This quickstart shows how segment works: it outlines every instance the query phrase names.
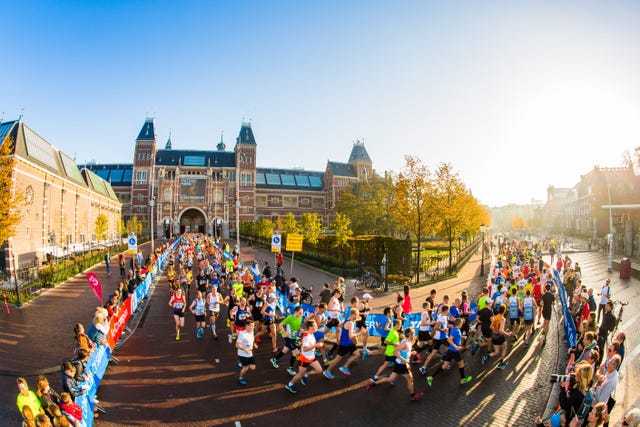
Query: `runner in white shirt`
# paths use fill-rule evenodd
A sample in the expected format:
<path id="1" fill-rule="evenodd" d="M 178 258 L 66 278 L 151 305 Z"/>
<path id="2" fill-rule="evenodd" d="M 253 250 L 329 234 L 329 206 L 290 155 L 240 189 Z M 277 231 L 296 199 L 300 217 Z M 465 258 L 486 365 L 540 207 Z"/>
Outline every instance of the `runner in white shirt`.
<path id="1" fill-rule="evenodd" d="M 220 305 L 223 301 L 223 298 L 221 294 L 217 292 L 217 286 L 212 286 L 210 291 L 207 295 L 206 299 L 207 309 L 209 316 L 210 325 L 214 339 L 218 340 L 218 336 L 216 330 L 216 322 L 220 312 Z"/>
<path id="2" fill-rule="evenodd" d="M 307 379 L 309 375 L 321 374 L 322 368 L 320 364 L 316 359 L 315 350 L 323 347 L 323 342 L 317 342 L 314 334 L 317 330 L 317 324 L 313 319 L 305 322 L 306 331 L 302 335 L 300 351 L 300 362 L 298 372 L 285 387 L 288 391 L 294 394 L 298 392 L 294 385 L 296 381 L 300 380 L 303 385 L 307 385 Z M 310 372 L 307 372 L 308 366 L 314 369 Z"/>
<path id="3" fill-rule="evenodd" d="M 255 347 L 253 330 L 254 330 L 253 320 L 247 320 L 244 330 L 239 332 L 236 341 L 237 352 L 239 359 L 237 367 L 239 368 L 240 372 L 238 380 L 238 383 L 245 386 L 247 383 L 244 377 L 248 370 L 255 370 L 255 360 L 253 355 L 253 351 Z"/>

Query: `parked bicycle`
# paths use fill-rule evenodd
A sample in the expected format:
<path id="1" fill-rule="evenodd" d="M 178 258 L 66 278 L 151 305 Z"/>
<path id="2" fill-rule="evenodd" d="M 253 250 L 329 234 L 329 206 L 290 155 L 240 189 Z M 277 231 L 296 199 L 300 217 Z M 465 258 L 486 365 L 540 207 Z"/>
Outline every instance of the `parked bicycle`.
<path id="1" fill-rule="evenodd" d="M 613 312 L 616 319 L 614 328 L 611 335 L 613 337 L 615 337 L 618 331 L 619 325 L 621 324 L 624 311 L 624 307 L 630 303 L 627 301 L 615 300 L 617 301 L 613 301 Z"/>
<path id="2" fill-rule="evenodd" d="M 380 292 L 384 290 L 384 282 L 381 277 L 376 274 L 364 271 L 361 277 L 355 281 L 355 287 L 358 289 L 362 289 L 366 288 L 376 292 Z"/>

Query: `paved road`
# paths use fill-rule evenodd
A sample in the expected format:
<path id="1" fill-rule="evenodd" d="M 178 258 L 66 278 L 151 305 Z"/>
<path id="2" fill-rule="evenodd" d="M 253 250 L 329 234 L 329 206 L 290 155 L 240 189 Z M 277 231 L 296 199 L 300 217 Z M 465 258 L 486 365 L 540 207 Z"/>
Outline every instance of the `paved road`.
<path id="1" fill-rule="evenodd" d="M 299 386 L 299 395 L 292 396 L 283 387 L 289 377 L 284 368 L 274 369 L 269 365 L 270 350 L 265 346 L 256 352 L 258 370 L 247 375 L 248 386 L 242 387 L 236 383 L 234 348 L 224 340 L 216 341 L 209 337 L 199 341 L 194 338 L 192 316 L 187 316 L 187 329 L 179 342 L 174 341 L 173 320 L 167 304 L 168 294 L 167 284 L 162 281 L 155 290 L 145 322 L 117 352 L 121 364 L 109 368 L 101 386 L 99 396 L 108 413 L 99 419 L 98 426 L 137 425 L 206 426 L 231 424 L 238 420 L 242 425 L 275 425 L 294 422 L 304 425 L 383 425 L 400 422 L 412 425 L 427 423 L 434 426 L 471 425 L 529 425 L 529 421 L 544 408 L 550 391 L 549 374 L 555 371 L 557 356 L 557 336 L 553 333 L 544 349 L 537 343 L 527 350 L 520 342 L 509 355 L 509 368 L 501 372 L 492 365 L 480 366 L 479 359 L 466 355 L 467 371 L 476 378 L 469 385 L 459 386 L 457 370 L 437 377 L 434 387 L 429 390 L 423 377 L 416 373 L 416 390 L 427 392 L 421 402 L 409 402 L 401 380 L 396 387 L 382 385 L 368 392 L 363 388 L 382 360 L 381 356 L 373 356 L 353 366 L 351 377 L 345 377 L 336 370 L 336 378 L 333 382 L 320 377 L 312 377 L 308 386 Z M 482 283 L 478 280 L 479 256 L 473 258 L 458 278 L 441 282 L 434 287 L 442 294 L 457 294 L 464 289 L 476 296 Z M 326 279 L 316 270 L 307 269 L 300 265 L 294 273 L 304 283 L 317 285 Z M 379 309 L 392 300 L 393 295 L 373 299 Z M 414 301 L 421 302 L 430 288 L 414 291 Z"/>
<path id="2" fill-rule="evenodd" d="M 294 397 L 282 388 L 289 377 L 282 367 L 276 371 L 268 363 L 270 352 L 265 348 L 257 351 L 258 371 L 247 376 L 248 386 L 242 388 L 236 382 L 234 350 L 226 341 L 214 341 L 208 337 L 199 342 L 194 339 L 192 317 L 187 316 L 187 328 L 180 343 L 174 340 L 172 318 L 167 306 L 168 288 L 162 280 L 152 297 L 147 315 L 139 330 L 115 352 L 122 364 L 109 367 L 98 396 L 109 412 L 98 421 L 99 426 L 142 425 L 203 426 L 230 425 L 238 420 L 243 425 L 273 425 L 295 421 L 310 425 L 383 425 L 400 422 L 410 425 L 530 425 L 530 420 L 543 409 L 550 393 L 549 374 L 555 370 L 558 349 L 555 334 L 543 349 L 536 345 L 526 351 L 520 343 L 510 353 L 508 370 L 498 371 L 491 367 L 481 367 L 476 359 L 466 354 L 467 371 L 474 376 L 474 381 L 462 387 L 457 384 L 457 371 L 439 376 L 433 389 L 428 389 L 422 377 L 416 374 L 416 389 L 427 393 L 421 402 L 409 403 L 404 386 L 380 386 L 369 392 L 362 389 L 381 361 L 381 356 L 374 356 L 353 366 L 353 375 L 348 378 L 338 372 L 333 382 L 314 376 L 307 387 L 299 386 L 300 393 Z M 75 279 L 47 293 L 21 310 L 0 316 L 0 426 L 19 426 L 19 416 L 15 407 L 15 374 L 26 375 L 33 385 L 36 372 L 56 367 L 72 350 L 72 325 L 78 321 L 88 323 L 96 301 L 83 279 Z M 606 273 L 606 256 L 590 253 L 572 255 L 582 266 L 586 284 L 597 289 L 606 277 L 613 277 L 615 297 L 632 301 L 621 326 L 628 332 L 639 329 L 640 279 L 618 282 L 617 273 Z M 623 378 L 616 397 L 620 403 L 613 412 L 613 420 L 619 420 L 624 408 L 638 403 L 640 397 L 638 357 L 640 344 L 637 334 L 629 333 L 627 356 L 622 368 Z M 434 285 L 440 294 L 456 295 L 465 288 L 474 297 L 480 290 L 478 253 L 457 277 Z M 334 277 L 296 263 L 293 272 L 306 285 L 314 285 L 316 295 L 323 281 L 333 281 Z M 374 305 L 379 310 L 393 300 L 393 295 L 375 296 Z M 415 302 L 419 304 L 431 287 L 411 291 Z M 272 260 L 272 255 L 257 250 L 251 255 L 260 260 Z M 105 285 L 105 294 L 111 291 L 117 281 L 113 276 Z M 48 375 L 53 385 L 59 383 L 59 373 Z M 103 278 L 105 267 L 99 266 L 94 270 Z"/>

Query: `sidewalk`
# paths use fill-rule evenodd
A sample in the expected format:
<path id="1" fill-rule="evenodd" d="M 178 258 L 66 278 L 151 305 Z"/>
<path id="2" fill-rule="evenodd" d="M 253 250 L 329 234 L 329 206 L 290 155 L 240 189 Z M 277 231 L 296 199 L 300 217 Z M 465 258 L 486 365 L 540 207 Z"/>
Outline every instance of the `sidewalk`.
<path id="1" fill-rule="evenodd" d="M 76 323 L 82 323 L 86 329 L 91 322 L 95 309 L 100 303 L 86 281 L 86 271 L 55 287 L 47 290 L 34 300 L 24 304 L 21 310 L 11 306 L 9 315 L 3 308 L 0 314 L 0 424 L 4 426 L 18 425 L 19 416 L 15 401 L 17 394 L 16 377 L 23 376 L 28 380 L 30 388 L 35 391 L 37 375 L 47 374 L 54 389 L 60 392 L 60 365 L 63 360 L 72 356 L 74 351 L 74 327 Z M 117 288 L 120 278 L 119 268 L 117 264 L 117 253 L 111 259 L 111 276 L 106 275 L 106 266 L 103 262 L 89 270 L 98 275 L 102 284 L 102 293 L 104 301 Z M 145 257 L 150 251 L 150 242 L 139 246 Z"/>

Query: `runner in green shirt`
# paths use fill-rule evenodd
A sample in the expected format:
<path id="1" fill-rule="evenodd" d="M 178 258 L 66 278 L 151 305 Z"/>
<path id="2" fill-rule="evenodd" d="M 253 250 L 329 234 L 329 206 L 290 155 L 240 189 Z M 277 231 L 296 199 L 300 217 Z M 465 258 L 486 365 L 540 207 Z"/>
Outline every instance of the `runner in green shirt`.
<path id="1" fill-rule="evenodd" d="M 400 331 L 402 327 L 402 321 L 396 319 L 393 324 L 393 328 L 389 332 L 383 343 L 386 345 L 385 352 L 385 359 L 384 363 L 380 366 L 376 373 L 370 380 L 370 381 L 374 383 L 378 381 L 379 377 L 387 367 L 391 366 L 390 364 L 394 362 L 395 356 L 394 354 L 396 347 L 400 341 L 398 331 Z"/>

